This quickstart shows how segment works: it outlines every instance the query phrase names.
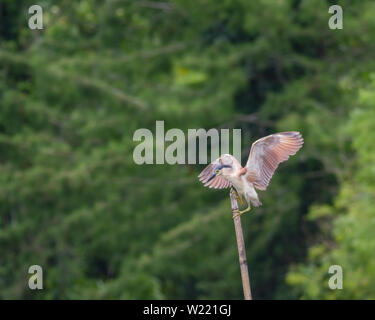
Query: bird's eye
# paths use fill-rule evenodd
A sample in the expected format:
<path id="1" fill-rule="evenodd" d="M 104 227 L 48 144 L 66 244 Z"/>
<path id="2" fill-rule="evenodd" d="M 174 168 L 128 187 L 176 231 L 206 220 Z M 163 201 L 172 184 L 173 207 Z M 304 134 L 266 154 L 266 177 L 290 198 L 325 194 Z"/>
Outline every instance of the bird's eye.
<path id="1" fill-rule="evenodd" d="M 216 171 L 216 173 L 217 175 L 220 171 L 218 168 Z"/>

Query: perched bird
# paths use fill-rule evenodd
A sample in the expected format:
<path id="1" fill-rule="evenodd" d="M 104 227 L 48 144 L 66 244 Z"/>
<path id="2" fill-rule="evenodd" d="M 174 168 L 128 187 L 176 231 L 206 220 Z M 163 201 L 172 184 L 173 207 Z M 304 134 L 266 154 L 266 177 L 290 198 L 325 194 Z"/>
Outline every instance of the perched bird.
<path id="1" fill-rule="evenodd" d="M 242 196 L 244 196 L 248 205 L 247 209 L 241 211 L 237 211 L 236 217 L 251 210 L 250 203 L 257 207 L 262 204 L 255 189 L 262 190 L 266 190 L 275 171 L 280 163 L 287 160 L 290 156 L 295 154 L 302 146 L 304 142 L 302 136 L 299 132 L 292 131 L 286 132 L 276 133 L 262 138 L 253 143 L 250 152 L 246 165 L 243 168 L 236 158 L 229 154 L 224 154 L 207 166 L 198 176 L 200 181 L 210 188 L 221 189 L 231 187 L 235 188 L 237 200 L 242 204 Z"/>

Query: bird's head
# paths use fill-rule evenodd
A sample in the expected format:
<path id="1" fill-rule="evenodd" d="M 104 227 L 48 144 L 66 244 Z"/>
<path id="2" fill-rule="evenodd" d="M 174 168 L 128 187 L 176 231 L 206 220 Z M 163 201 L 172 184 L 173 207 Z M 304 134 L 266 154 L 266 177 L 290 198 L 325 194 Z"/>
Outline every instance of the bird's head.
<path id="1" fill-rule="evenodd" d="M 230 174 L 233 169 L 233 163 L 232 156 L 230 155 L 224 154 L 219 158 L 215 164 L 212 169 L 211 175 L 207 181 L 208 182 L 215 178 L 217 176 Z"/>
<path id="2" fill-rule="evenodd" d="M 223 169 L 226 168 L 233 168 L 229 165 L 216 165 L 213 169 L 213 171 L 210 177 L 207 181 L 208 182 L 215 178 L 215 177 L 223 174 Z"/>
<path id="3" fill-rule="evenodd" d="M 241 167 L 237 160 L 229 154 L 224 154 L 208 165 L 198 176 L 200 181 L 206 186 L 210 188 L 221 189 L 231 186 L 231 182 L 230 181 L 229 176 L 233 174 L 233 171 L 237 170 L 238 167 Z"/>

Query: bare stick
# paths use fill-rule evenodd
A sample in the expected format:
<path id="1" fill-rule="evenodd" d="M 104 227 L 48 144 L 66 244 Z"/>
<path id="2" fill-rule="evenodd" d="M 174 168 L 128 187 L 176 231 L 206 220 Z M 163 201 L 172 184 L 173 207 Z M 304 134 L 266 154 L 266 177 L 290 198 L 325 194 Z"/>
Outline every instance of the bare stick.
<path id="1" fill-rule="evenodd" d="M 245 246 L 242 229 L 240 216 L 237 216 L 234 220 L 235 230 L 238 249 L 239 256 L 239 260 L 241 275 L 244 294 L 244 300 L 252 300 L 250 284 L 246 254 Z M 236 215 L 236 210 L 238 210 L 238 204 L 236 199 L 236 195 L 232 187 L 230 193 L 231 205 L 233 217 Z"/>

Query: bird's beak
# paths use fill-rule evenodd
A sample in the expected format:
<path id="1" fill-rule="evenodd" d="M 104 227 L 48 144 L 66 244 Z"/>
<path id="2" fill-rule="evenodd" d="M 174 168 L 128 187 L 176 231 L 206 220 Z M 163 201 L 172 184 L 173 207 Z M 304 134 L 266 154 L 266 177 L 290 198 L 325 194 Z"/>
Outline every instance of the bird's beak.
<path id="1" fill-rule="evenodd" d="M 206 183 L 210 182 L 210 181 L 216 177 L 216 173 L 213 173 L 215 174 L 211 174 L 213 175 L 208 179 Z"/>
<path id="2" fill-rule="evenodd" d="M 221 166 L 216 166 L 214 169 L 213 173 L 209 179 L 208 179 L 206 183 L 209 182 L 217 176 L 221 175 L 223 173 L 220 171 L 217 173 L 215 172 L 218 170 L 220 170 L 223 168 L 227 168 L 231 166 L 225 165 L 219 165 Z"/>

